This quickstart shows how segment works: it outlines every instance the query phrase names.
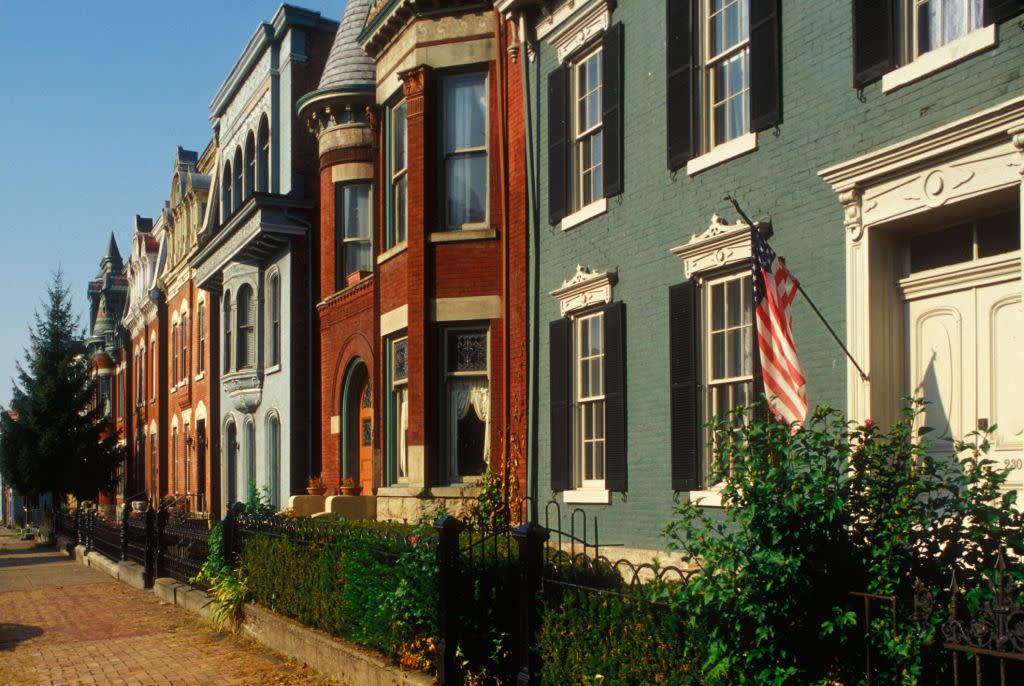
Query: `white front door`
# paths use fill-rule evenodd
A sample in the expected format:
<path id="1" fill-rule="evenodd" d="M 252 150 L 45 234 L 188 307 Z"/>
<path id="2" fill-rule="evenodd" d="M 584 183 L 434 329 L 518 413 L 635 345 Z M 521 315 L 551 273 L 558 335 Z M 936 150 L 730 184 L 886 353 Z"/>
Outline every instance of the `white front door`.
<path id="1" fill-rule="evenodd" d="M 964 439 L 975 429 L 995 426 L 989 457 L 997 461 L 997 467 L 1012 469 L 1006 486 L 1022 491 L 1018 499 L 1024 499 L 1024 356 L 1021 347 L 1024 337 L 1024 318 L 1021 305 L 1021 282 L 1018 278 L 907 299 L 906 308 L 908 339 L 908 392 L 915 397 L 924 397 L 929 403 L 919 424 L 933 429 L 926 439 L 931 446 L 929 452 L 936 455 L 952 454 L 952 443 L 945 438 Z"/>

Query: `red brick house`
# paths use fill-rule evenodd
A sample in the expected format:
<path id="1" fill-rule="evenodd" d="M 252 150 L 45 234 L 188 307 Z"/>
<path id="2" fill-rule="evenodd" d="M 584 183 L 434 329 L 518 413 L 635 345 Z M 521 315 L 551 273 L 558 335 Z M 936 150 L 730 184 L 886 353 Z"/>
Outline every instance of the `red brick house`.
<path id="1" fill-rule="evenodd" d="M 526 185 L 520 71 L 510 26 L 497 13 L 476 3 L 450 3 L 443 9 L 415 2 L 391 3 L 350 0 L 319 88 L 299 101 L 299 112 L 319 138 L 321 190 L 320 217 L 321 290 L 320 294 L 322 463 L 326 482 L 349 475 L 375 496 L 378 518 L 411 519 L 440 503 L 457 512 L 479 492 L 479 480 L 488 470 L 506 479 L 517 501 L 525 475 L 524 448 L 526 424 Z"/>

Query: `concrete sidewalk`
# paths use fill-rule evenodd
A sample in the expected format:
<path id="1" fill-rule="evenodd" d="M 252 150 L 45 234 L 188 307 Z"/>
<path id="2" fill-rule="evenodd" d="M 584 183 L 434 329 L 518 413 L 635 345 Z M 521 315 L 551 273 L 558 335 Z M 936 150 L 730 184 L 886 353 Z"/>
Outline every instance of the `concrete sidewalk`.
<path id="1" fill-rule="evenodd" d="M 151 593 L 144 593 L 114 581 L 104 573 L 69 560 L 52 548 L 15 540 L 12 531 L 0 527 L 0 684 L 138 685 L 274 684 L 324 686 L 337 683 L 295 664 L 250 641 L 203 625 L 182 609 L 162 603 Z"/>

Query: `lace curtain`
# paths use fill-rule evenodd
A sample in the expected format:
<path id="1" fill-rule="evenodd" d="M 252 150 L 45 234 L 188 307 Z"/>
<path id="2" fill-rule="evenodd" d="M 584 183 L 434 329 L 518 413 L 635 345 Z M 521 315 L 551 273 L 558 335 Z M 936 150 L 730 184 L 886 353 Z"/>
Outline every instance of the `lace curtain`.
<path id="1" fill-rule="evenodd" d="M 472 410 L 485 425 L 483 462 L 489 464 L 490 435 L 489 410 L 489 393 L 488 380 L 484 378 L 462 380 L 449 382 L 449 446 L 457 445 L 459 421 L 465 417 Z M 457 452 L 452 446 L 449 450 L 449 473 L 452 479 L 458 478 L 458 457 Z"/>

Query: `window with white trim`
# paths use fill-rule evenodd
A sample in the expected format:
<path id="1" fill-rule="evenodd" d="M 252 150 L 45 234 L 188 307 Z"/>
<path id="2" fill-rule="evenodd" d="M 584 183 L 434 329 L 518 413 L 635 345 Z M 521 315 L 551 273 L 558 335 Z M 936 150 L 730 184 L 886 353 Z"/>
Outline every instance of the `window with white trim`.
<path id="1" fill-rule="evenodd" d="M 255 366 L 256 359 L 255 318 L 256 320 L 255 297 L 252 289 L 247 283 L 239 288 L 237 296 L 237 311 L 236 315 L 237 325 L 237 353 L 236 362 L 238 369 L 251 368 Z"/>
<path id="2" fill-rule="evenodd" d="M 281 296 L 280 275 L 276 272 L 271 275 L 269 282 L 270 318 L 270 327 L 269 356 L 271 365 L 280 364 L 281 352 Z"/>
<path id="3" fill-rule="evenodd" d="M 172 350 L 171 371 L 171 384 L 172 386 L 176 384 L 178 379 L 179 365 L 179 326 L 176 321 L 172 326 L 172 331 L 171 346 Z"/>
<path id="4" fill-rule="evenodd" d="M 372 271 L 372 236 L 371 185 L 368 181 L 360 183 L 335 183 L 335 290 L 340 290 L 346 287 L 349 274 Z"/>
<path id="5" fill-rule="evenodd" d="M 487 101 L 487 74 L 460 74 L 444 77 L 442 84 L 442 95 L 444 200 L 446 224 L 447 229 L 480 228 L 486 225 L 488 204 Z"/>
<path id="6" fill-rule="evenodd" d="M 389 202 L 390 210 L 387 246 L 392 247 L 407 240 L 407 157 L 408 147 L 406 118 L 407 110 L 407 102 L 403 100 L 390 109 L 389 145 L 390 191 Z"/>
<path id="7" fill-rule="evenodd" d="M 182 316 L 181 333 L 181 362 L 180 378 L 187 383 L 189 380 L 189 360 L 188 356 L 190 331 L 189 324 L 190 317 L 187 313 Z"/>
<path id="8" fill-rule="evenodd" d="M 605 488 L 605 394 L 604 371 L 605 343 L 604 330 L 604 311 L 594 312 L 573 318 L 573 381 L 576 409 L 573 444 L 573 481 L 576 488 Z"/>
<path id="9" fill-rule="evenodd" d="M 750 131 L 749 97 L 749 69 L 750 41 L 748 0 L 703 0 L 702 33 L 704 75 L 703 120 L 704 149 L 709 150 Z"/>
<path id="10" fill-rule="evenodd" d="M 198 335 L 197 366 L 197 372 L 201 375 L 205 370 L 205 364 L 206 342 L 205 328 L 206 324 L 205 317 L 205 302 L 201 301 L 198 306 Z"/>
<path id="11" fill-rule="evenodd" d="M 925 53 L 952 42 L 983 26 L 984 22 L 983 12 L 984 6 L 983 0 L 906 0 L 904 7 L 904 21 L 907 28 L 905 35 L 905 58 L 910 61 Z"/>
<path id="12" fill-rule="evenodd" d="M 602 48 L 599 46 L 574 62 L 571 67 L 571 92 L 572 142 L 571 193 L 573 210 L 578 210 L 603 197 L 603 135 L 602 102 L 603 81 L 602 70 Z"/>

